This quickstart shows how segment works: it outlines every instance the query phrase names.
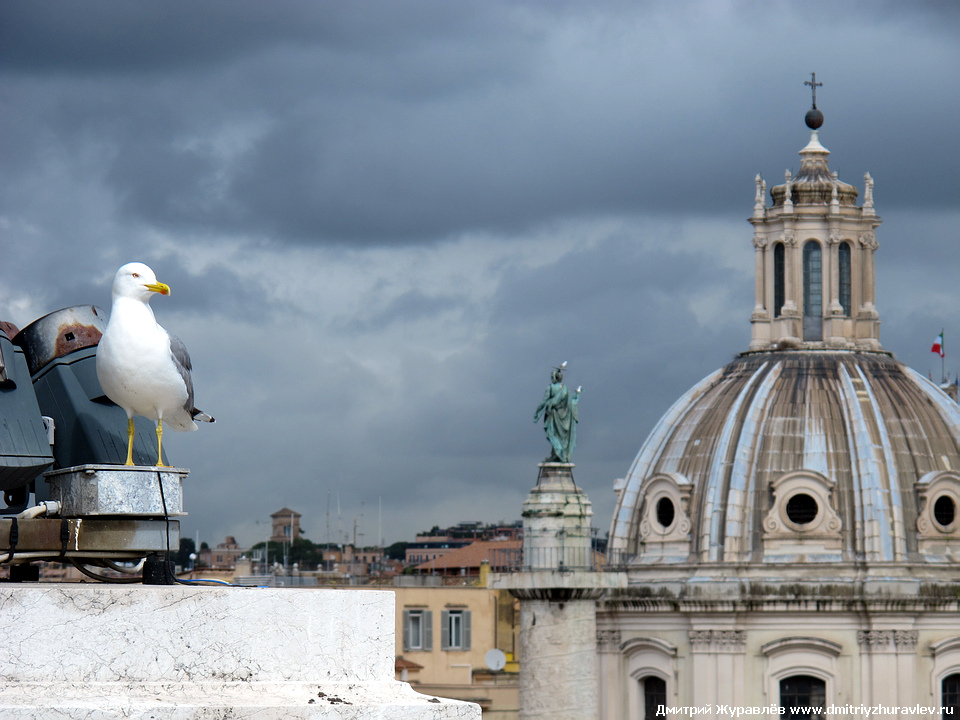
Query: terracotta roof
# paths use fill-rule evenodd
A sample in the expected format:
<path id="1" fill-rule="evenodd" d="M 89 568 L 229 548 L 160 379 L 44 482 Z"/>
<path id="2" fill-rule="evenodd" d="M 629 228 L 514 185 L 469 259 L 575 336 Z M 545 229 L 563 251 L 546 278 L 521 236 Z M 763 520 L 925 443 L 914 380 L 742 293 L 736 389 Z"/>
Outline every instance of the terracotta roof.
<path id="1" fill-rule="evenodd" d="M 500 541 L 477 541 L 467 546 L 448 552 L 442 556 L 416 566 L 419 570 L 439 570 L 467 568 L 479 569 L 482 560 L 490 560 L 492 565 L 494 561 L 493 555 L 495 550 L 519 550 L 522 544 L 521 540 L 502 540 Z"/>
<path id="2" fill-rule="evenodd" d="M 401 656 L 397 656 L 395 662 L 395 671 L 405 670 L 416 670 L 423 669 L 424 666 L 408 660 Z"/>

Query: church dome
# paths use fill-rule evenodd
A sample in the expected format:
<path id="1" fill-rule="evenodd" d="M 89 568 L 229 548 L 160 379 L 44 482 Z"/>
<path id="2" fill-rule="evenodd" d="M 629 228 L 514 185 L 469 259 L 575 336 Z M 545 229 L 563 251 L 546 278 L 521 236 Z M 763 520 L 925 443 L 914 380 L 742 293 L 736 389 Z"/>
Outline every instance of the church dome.
<path id="1" fill-rule="evenodd" d="M 618 483 L 618 500 L 610 538 L 611 546 L 632 557 L 634 563 L 775 563 L 812 562 L 939 563 L 960 558 L 960 407 L 932 383 L 884 352 L 785 351 L 746 353 L 698 383 L 674 404 L 647 439 L 625 479 Z"/>
<path id="2" fill-rule="evenodd" d="M 765 205 L 765 184 L 759 175 L 753 218 L 756 259 L 756 304 L 750 318 L 752 334 L 749 350 L 696 385 L 673 405 L 648 437 L 625 478 L 616 482 L 617 501 L 608 545 L 635 570 L 690 567 L 697 577 L 730 572 L 730 564 L 759 580 L 775 564 L 782 579 L 803 572 L 793 566 L 835 568 L 834 577 L 853 577 L 864 568 L 878 569 L 879 575 L 897 575 L 890 568 L 900 566 L 903 576 L 917 577 L 917 567 L 941 574 L 960 558 L 960 406 L 937 386 L 898 361 L 880 345 L 874 278 L 875 229 L 881 224 L 873 209 L 873 182 L 868 172 L 863 206 L 856 206 L 857 189 L 839 181 L 827 166 L 827 153 L 813 128 L 799 175 L 772 189 L 773 205 Z"/>

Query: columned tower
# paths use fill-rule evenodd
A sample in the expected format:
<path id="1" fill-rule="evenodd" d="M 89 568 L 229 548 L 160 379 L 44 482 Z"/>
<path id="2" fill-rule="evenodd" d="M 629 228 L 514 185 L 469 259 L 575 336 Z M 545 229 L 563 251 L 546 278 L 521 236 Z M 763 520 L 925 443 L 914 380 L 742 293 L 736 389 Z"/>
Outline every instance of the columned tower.
<path id="1" fill-rule="evenodd" d="M 782 349 L 825 349 L 880 350 L 879 317 L 875 305 L 874 254 L 878 245 L 874 234 L 881 221 L 873 209 L 873 179 L 866 173 L 863 205 L 857 207 L 858 189 L 841 181 L 827 166 L 828 150 L 819 142 L 818 131 L 824 117 L 815 105 L 805 118 L 812 136 L 801 152 L 801 168 L 795 177 L 787 170 L 784 183 L 771 189 L 772 207 L 765 204 L 766 184 L 758 174 L 756 201 L 751 223 L 754 227 L 753 243 L 756 250 L 756 302 L 751 318 L 752 332 L 750 351 Z"/>

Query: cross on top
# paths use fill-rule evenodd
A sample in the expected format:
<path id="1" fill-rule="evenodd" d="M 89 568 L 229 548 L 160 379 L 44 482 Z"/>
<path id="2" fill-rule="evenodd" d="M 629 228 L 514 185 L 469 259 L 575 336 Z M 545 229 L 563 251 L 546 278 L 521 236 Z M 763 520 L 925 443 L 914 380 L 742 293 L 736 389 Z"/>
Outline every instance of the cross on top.
<path id="1" fill-rule="evenodd" d="M 816 87 L 824 85 L 822 84 L 824 83 L 816 81 L 816 75 L 814 71 L 811 75 L 811 81 L 805 81 L 804 84 L 810 86 L 812 90 L 812 107 L 816 110 Z"/>

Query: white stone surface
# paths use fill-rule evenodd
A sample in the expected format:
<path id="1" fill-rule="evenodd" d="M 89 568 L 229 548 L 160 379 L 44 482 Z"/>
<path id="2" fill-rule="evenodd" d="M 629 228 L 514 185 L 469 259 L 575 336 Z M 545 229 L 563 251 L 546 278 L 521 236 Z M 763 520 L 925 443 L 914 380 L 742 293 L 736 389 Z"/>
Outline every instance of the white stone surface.
<path id="1" fill-rule="evenodd" d="M 593 600 L 576 600 L 563 603 L 526 599 L 521 602 L 520 653 L 522 666 L 520 688 L 520 719 L 525 720 L 597 720 L 599 703 L 598 661 L 596 651 L 596 614 Z"/>
<path id="2" fill-rule="evenodd" d="M 479 719 L 479 706 L 416 694 L 408 685 L 394 680 L 394 593 L 378 591 L 118 585 L 35 585 L 0 587 L 0 718 L 139 718 L 435 718 Z"/>

